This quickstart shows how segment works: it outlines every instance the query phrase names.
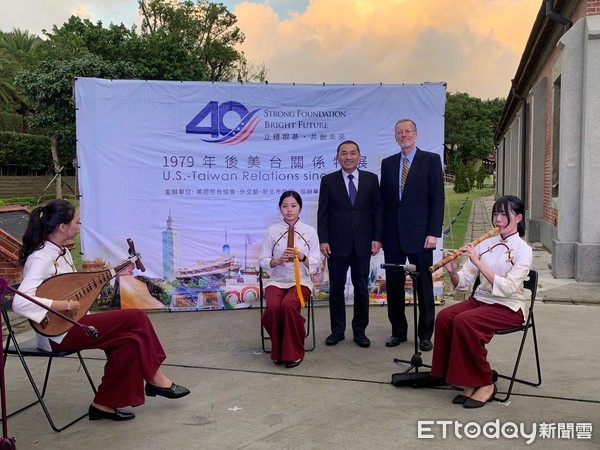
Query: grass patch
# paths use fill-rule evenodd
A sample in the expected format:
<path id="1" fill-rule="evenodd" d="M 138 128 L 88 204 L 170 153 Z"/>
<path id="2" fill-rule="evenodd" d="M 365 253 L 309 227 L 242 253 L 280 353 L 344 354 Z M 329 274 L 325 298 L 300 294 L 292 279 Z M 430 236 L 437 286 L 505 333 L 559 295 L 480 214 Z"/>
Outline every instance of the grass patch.
<path id="1" fill-rule="evenodd" d="M 478 198 L 491 196 L 495 192 L 493 188 L 474 189 L 467 193 L 455 193 L 451 186 L 445 188 L 445 202 L 444 229 L 450 225 L 450 231 L 444 238 L 444 249 L 456 249 L 462 246 L 464 242 L 471 211 L 473 201 Z M 455 219 L 454 223 L 450 223 L 452 219 Z"/>
<path id="2" fill-rule="evenodd" d="M 443 248 L 449 250 L 454 250 L 459 248 L 464 244 L 468 223 L 470 218 L 473 201 L 478 198 L 483 197 L 488 197 L 494 194 L 494 188 L 474 189 L 467 193 L 455 193 L 452 186 L 445 188 L 445 200 L 444 229 L 450 225 L 450 232 L 444 236 Z M 448 273 L 444 270 L 444 285 L 446 289 L 450 289 L 451 283 Z M 452 219 L 455 219 L 454 223 L 450 223 Z M 459 210 L 462 211 L 457 215 Z"/>

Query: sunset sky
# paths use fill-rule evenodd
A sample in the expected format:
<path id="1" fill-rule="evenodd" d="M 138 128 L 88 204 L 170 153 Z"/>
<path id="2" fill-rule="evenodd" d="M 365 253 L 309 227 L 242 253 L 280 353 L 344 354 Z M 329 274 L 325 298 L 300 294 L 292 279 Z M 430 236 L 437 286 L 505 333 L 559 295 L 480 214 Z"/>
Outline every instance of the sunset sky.
<path id="1" fill-rule="evenodd" d="M 238 25 L 247 38 L 241 48 L 253 65 L 266 64 L 268 82 L 281 83 L 371 84 L 375 83 L 396 84 L 446 81 L 448 92 L 464 92 L 480 98 L 506 97 L 536 16 L 543 2 L 539 0 L 317 0 L 262 0 L 242 1 L 229 0 L 221 2 L 238 17 Z M 42 35 L 42 29 L 50 30 L 54 24 L 61 26 L 72 14 L 108 25 L 111 21 L 129 26 L 139 22 L 136 0 L 4 0 L 0 17 L 0 30 L 7 31 L 18 28 Z"/>

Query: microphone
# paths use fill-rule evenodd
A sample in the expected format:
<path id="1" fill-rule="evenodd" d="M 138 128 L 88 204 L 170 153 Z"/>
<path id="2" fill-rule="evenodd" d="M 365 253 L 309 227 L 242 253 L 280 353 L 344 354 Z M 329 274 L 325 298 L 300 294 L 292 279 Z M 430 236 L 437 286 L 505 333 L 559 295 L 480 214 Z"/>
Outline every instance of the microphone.
<path id="1" fill-rule="evenodd" d="M 404 264 L 388 263 L 384 263 L 380 265 L 381 269 L 404 271 L 409 273 L 413 273 L 417 272 L 417 269 L 415 265 L 411 264 Z"/>

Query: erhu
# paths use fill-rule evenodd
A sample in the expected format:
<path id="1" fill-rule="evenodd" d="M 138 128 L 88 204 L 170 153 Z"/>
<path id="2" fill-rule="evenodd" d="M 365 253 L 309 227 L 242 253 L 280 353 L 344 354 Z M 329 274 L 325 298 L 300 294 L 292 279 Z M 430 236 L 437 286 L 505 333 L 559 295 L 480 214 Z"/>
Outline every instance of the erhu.
<path id="1" fill-rule="evenodd" d="M 444 266 L 450 262 L 456 259 L 464 253 L 457 251 L 451 253 L 444 258 L 433 265 L 429 267 L 429 271 L 432 273 Z M 500 231 L 500 227 L 495 227 L 478 238 L 473 241 L 469 244 L 474 246 L 494 235 Z"/>

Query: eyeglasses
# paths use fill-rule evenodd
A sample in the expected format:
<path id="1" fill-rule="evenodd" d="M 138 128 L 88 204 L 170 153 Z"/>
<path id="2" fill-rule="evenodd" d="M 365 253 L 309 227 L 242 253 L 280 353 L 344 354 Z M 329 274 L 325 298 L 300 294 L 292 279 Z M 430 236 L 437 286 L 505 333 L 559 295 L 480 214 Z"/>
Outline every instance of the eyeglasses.
<path id="1" fill-rule="evenodd" d="M 398 135 L 409 135 L 415 132 L 415 130 L 397 130 L 396 133 Z"/>

